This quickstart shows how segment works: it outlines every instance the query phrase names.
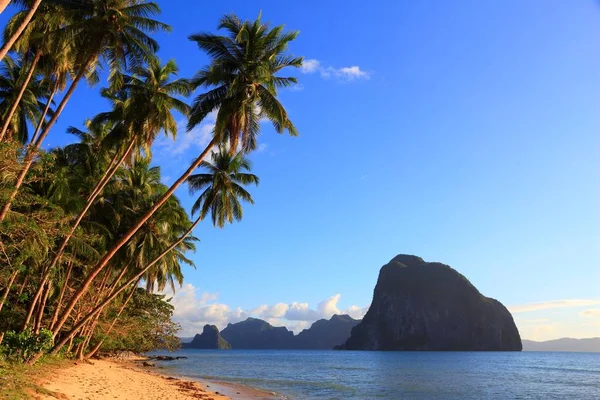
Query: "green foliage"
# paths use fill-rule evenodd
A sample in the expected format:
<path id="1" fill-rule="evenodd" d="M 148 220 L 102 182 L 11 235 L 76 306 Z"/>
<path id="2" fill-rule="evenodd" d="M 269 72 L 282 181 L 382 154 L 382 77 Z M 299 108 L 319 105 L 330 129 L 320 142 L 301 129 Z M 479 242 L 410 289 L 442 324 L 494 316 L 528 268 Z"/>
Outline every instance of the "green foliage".
<path id="1" fill-rule="evenodd" d="M 40 352 L 44 352 L 50 349 L 53 343 L 52 332 L 46 329 L 42 329 L 38 334 L 34 334 L 30 329 L 20 332 L 10 331 L 6 332 L 4 338 L 0 351 L 8 360 L 27 361 L 31 356 Z"/>
<path id="2" fill-rule="evenodd" d="M 210 66 L 200 71 L 194 80 L 178 78 L 176 61 L 161 62 L 157 57 L 158 43 L 150 34 L 171 29 L 153 18 L 160 10 L 156 3 L 143 0 L 90 0 L 83 8 L 80 2 L 43 2 L 0 67 L 0 126 L 7 120 L 8 133 L 0 139 L 0 333 L 4 333 L 1 355 L 15 361 L 35 360 L 56 343 L 53 354 L 62 348 L 62 354 L 82 357 L 100 346 L 102 350 L 131 350 L 139 352 L 179 347 L 178 325 L 172 322 L 173 307 L 167 299 L 152 292 L 170 286 L 174 291 L 183 281 L 182 265 L 194 265 L 185 253 L 195 250 L 196 238 L 190 234 L 198 222 L 210 214 L 214 225 L 221 227 L 243 217 L 241 201 L 254 202 L 243 185 L 259 183 L 243 154 L 255 149 L 260 118 L 270 119 L 277 132 L 297 133 L 277 97 L 277 88 L 295 83 L 295 79 L 276 76 L 284 67 L 299 67 L 302 59 L 286 55 L 287 45 L 298 33 L 285 33 L 281 26 L 271 28 L 259 20 L 241 22 L 233 15 L 224 16 L 218 28 L 227 30 L 227 36 L 202 34 L 191 37 L 212 59 Z M 203 190 L 192 210 L 201 216 L 192 224 L 184 207 L 161 180 L 160 168 L 152 166 L 150 147 L 159 134 L 175 137 L 178 126 L 174 111 L 190 117 L 188 127 L 193 127 L 219 108 L 214 135 L 222 150 L 211 162 L 202 163 L 203 173 L 192 175 L 188 182 L 193 192 Z M 97 84 L 100 66 L 108 71 L 108 86 L 100 91 L 112 108 L 89 119 L 83 130 L 72 126 L 68 130 L 78 142 L 44 152 L 40 146 L 81 79 Z M 6 23 L 4 38 L 13 36 L 26 16 L 30 2 L 17 2 L 22 8 Z M 192 108 L 182 99 L 199 87 L 212 89 L 198 96 Z M 34 145 L 26 145 L 31 131 L 35 131 Z M 54 111 L 54 95 L 63 100 Z M 176 182 L 181 184 L 191 171 Z M 31 80 L 24 84 L 31 71 Z"/>
<path id="3" fill-rule="evenodd" d="M 175 335 L 181 327 L 171 320 L 174 308 L 172 304 L 162 295 L 153 294 L 141 288 L 137 288 L 132 299 L 119 319 L 119 326 L 105 340 L 100 350 L 110 352 L 126 350 L 137 352 L 147 352 L 160 349 L 175 350 L 180 347 L 180 339 Z M 103 339 L 102 327 L 95 340 Z"/>

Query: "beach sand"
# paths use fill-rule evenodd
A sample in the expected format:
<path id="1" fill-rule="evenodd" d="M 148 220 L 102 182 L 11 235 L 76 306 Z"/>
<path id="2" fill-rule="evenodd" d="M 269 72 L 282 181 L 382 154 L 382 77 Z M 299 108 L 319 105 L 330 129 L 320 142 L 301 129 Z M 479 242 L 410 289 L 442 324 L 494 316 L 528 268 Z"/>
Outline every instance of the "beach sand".
<path id="1" fill-rule="evenodd" d="M 72 367 L 57 370 L 50 375 L 42 385 L 46 390 L 54 392 L 54 396 L 37 394 L 36 398 L 43 400 L 59 399 L 80 400 L 94 399 L 103 400 L 107 399 L 116 400 L 132 399 L 149 400 L 169 399 L 174 400 L 202 399 L 207 400 L 219 400 L 230 399 L 230 397 L 208 391 L 205 386 L 197 382 L 188 381 L 166 375 L 160 375 L 156 370 L 139 367 L 130 362 L 99 360 L 94 360 L 90 362 L 82 362 L 74 363 Z"/>

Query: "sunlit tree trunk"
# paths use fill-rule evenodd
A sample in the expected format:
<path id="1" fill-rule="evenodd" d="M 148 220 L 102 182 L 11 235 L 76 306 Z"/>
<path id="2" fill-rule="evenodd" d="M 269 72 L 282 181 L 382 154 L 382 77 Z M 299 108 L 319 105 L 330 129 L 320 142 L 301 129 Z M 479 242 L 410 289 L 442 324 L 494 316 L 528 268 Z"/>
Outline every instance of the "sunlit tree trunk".
<path id="1" fill-rule="evenodd" d="M 9 279 L 9 280 L 0 300 L 0 311 L 1 311 L 6 301 L 11 288 L 17 276 L 19 271 L 15 270 L 11 275 Z"/>
<path id="2" fill-rule="evenodd" d="M 20 36 L 31 20 L 40 5 L 43 0 L 35 0 L 25 17 L 21 23 L 17 30 L 8 40 L 2 47 L 0 50 L 0 62 L 10 50 L 16 41 Z M 5 1 L 7 0 L 0 0 Z"/>
<path id="3" fill-rule="evenodd" d="M 34 144 L 29 146 L 27 153 L 25 157 L 24 164 L 22 169 L 18 176 L 13 189 L 8 198 L 6 203 L 2 208 L 0 212 L 0 222 L 4 221 L 9 210 L 18 192 L 24 181 L 26 175 L 33 163 L 36 153 L 44 139 L 60 115 L 64 108 L 87 69 L 94 56 L 90 56 L 73 81 L 54 114 L 50 120 L 46 125 L 42 132 Z"/>
<path id="4" fill-rule="evenodd" d="M 94 356 L 100 348 L 104 342 L 104 341 L 110 334 L 120 316 L 133 296 L 141 279 L 141 276 L 134 284 L 130 292 L 125 300 L 121 306 L 117 314 L 113 319 L 109 327 L 103 336 L 105 336 L 86 354 L 85 359 L 90 358 Z"/>
<path id="5" fill-rule="evenodd" d="M 62 303 L 66 289 L 68 288 L 68 284 L 71 273 L 73 267 L 73 263 L 69 262 L 63 284 L 61 287 L 60 293 L 57 302 L 51 321 L 49 330 L 50 328 L 51 330 L 55 323 L 58 316 L 59 311 L 62 306 Z"/>
<path id="6" fill-rule="evenodd" d="M 42 115 L 31 138 L 30 144 L 34 144 L 37 140 L 37 136 L 41 129 L 49 110 L 55 95 L 58 91 L 59 85 L 58 79 L 54 85 L 47 102 Z"/>
<path id="7" fill-rule="evenodd" d="M 118 160 L 114 161 L 118 154 L 115 154 L 107 170 L 100 181 L 96 185 L 89 196 L 85 206 L 76 219 L 67 235 L 66 235 L 52 260 L 44 277 L 43 280 L 47 280 L 49 275 L 62 256 L 70 239 L 71 239 L 77 228 L 97 198 L 114 175 L 129 153 L 133 148 L 135 144 L 135 137 L 133 137 L 124 152 Z"/>
<path id="8" fill-rule="evenodd" d="M 11 0 L 0 0 L 0 15 L 3 12 L 10 3 Z"/>
<path id="9" fill-rule="evenodd" d="M 99 262 L 88 276 L 83 284 L 71 298 L 63 314 L 59 319 L 53 330 L 53 336 L 55 337 L 62 327 L 73 309 L 79 300 L 87 291 L 95 278 L 104 268 L 119 250 L 152 216 L 171 196 L 174 192 L 193 172 L 210 152 L 215 142 L 213 138 L 206 148 L 192 164 L 153 206 L 134 226 L 117 241 L 109 251 Z"/>
<path id="10" fill-rule="evenodd" d="M 78 322 L 72 328 L 61 340 L 56 343 L 51 352 L 51 354 L 57 354 L 60 350 L 77 332 L 83 325 L 101 311 L 120 293 L 127 288 L 134 282 L 141 278 L 153 266 L 178 245 L 192 232 L 196 225 L 201 221 L 199 217 L 182 236 L 178 240 L 173 243 L 158 256 L 142 269 L 137 274 L 121 285 L 109 296 Z M 33 357 L 31 362 L 34 362 L 41 357 L 41 353 Z"/>
<path id="11" fill-rule="evenodd" d="M 51 290 L 52 282 L 50 279 L 45 286 L 45 289 L 38 306 L 37 314 L 34 323 L 34 333 L 37 334 L 40 332 L 42 320 L 47 300 Z"/>
<path id="12" fill-rule="evenodd" d="M 33 76 L 38 62 L 42 54 L 41 51 L 36 51 L 35 57 L 34 57 L 27 75 L 20 89 L 18 94 L 7 115 L 5 118 L 4 123 L 0 131 L 0 141 L 4 140 L 7 131 L 11 121 L 14 115 L 17 110 L 23 96 Z"/>

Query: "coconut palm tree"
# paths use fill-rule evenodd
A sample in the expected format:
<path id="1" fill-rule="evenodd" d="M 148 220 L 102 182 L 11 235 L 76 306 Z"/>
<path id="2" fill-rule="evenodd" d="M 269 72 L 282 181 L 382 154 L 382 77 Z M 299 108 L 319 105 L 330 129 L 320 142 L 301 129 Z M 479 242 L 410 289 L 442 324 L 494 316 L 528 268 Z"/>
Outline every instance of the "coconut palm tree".
<path id="1" fill-rule="evenodd" d="M 250 194 L 244 189 L 243 185 L 253 184 L 258 185 L 260 179 L 255 175 L 242 171 L 249 171 L 251 167 L 250 161 L 240 153 L 233 155 L 222 145 L 220 151 L 214 154 L 212 162 L 203 161 L 201 167 L 208 170 L 204 173 L 191 175 L 188 180 L 191 195 L 203 189 L 203 191 L 192 206 L 192 215 L 199 211 L 199 216 L 202 220 L 210 213 L 214 225 L 222 228 L 226 222 L 231 223 L 235 220 L 241 220 L 243 215 L 240 199 L 253 205 L 253 200 Z"/>
<path id="2" fill-rule="evenodd" d="M 256 148 L 256 137 L 259 131 L 259 121 L 262 116 L 270 120 L 278 133 L 282 133 L 286 130 L 293 136 L 297 135 L 297 130 L 289 119 L 286 110 L 277 99 L 277 89 L 297 84 L 295 77 L 281 77 L 277 75 L 285 67 L 301 67 L 303 58 L 291 56 L 285 53 L 288 44 L 297 37 L 298 31 L 284 33 L 282 25 L 272 28 L 261 22 L 261 17 L 254 21 L 242 21 L 234 14 L 223 16 L 218 29 L 225 29 L 228 33 L 227 37 L 207 33 L 193 34 L 189 38 L 212 57 L 211 64 L 198 72 L 191 82 L 194 88 L 205 87 L 211 90 L 198 96 L 194 101 L 188 125 L 189 129 L 195 127 L 211 112 L 218 110 L 214 135 L 218 142 L 229 140 L 231 153 L 237 152 L 239 140 L 245 153 Z"/>
<path id="3" fill-rule="evenodd" d="M 159 13 L 160 9 L 156 3 L 134 0 L 90 0 L 92 5 L 89 9 L 75 10 L 72 23 L 60 31 L 61 38 L 75 43 L 74 63 L 78 71 L 52 117 L 45 126 L 34 144 L 29 149 L 25 157 L 23 168 L 16 181 L 12 192 L 0 212 L 0 223 L 4 220 L 17 193 L 34 159 L 35 153 L 60 115 L 81 79 L 91 70 L 100 58 L 104 58 L 109 67 L 109 80 L 113 86 L 120 87 L 123 82 L 123 72 L 127 66 L 132 67 L 143 64 L 152 58 L 158 49 L 158 43 L 147 34 L 161 30 L 170 30 L 169 26 L 148 17 Z"/>
<path id="4" fill-rule="evenodd" d="M 174 249 L 181 245 L 191 233 L 197 224 L 210 213 L 214 226 L 223 227 L 228 222 L 242 219 L 243 213 L 239 199 L 254 204 L 251 196 L 241 185 L 258 184 L 259 178 L 252 174 L 245 172 L 250 170 L 250 162 L 240 154 L 232 156 L 229 150 L 224 147 L 214 157 L 214 163 L 204 163 L 203 167 L 207 169 L 206 173 L 192 175 L 189 180 L 191 193 L 195 193 L 200 190 L 204 190 L 195 203 L 194 210 L 200 211 L 199 216 L 183 234 L 144 267 L 118 287 L 110 295 L 83 317 L 57 342 L 52 351 L 54 355 L 63 347 L 78 330 L 94 317 L 115 298 L 122 292 L 130 287 L 135 282 L 142 277 L 152 278 L 157 275 L 149 271 Z M 93 354 L 98 349 L 96 348 L 89 353 Z"/>
<path id="5" fill-rule="evenodd" d="M 189 95 L 189 86 L 186 80 L 178 79 L 172 81 L 171 76 L 177 74 L 178 70 L 174 61 L 170 61 L 162 66 L 157 58 L 151 58 L 148 66 L 144 68 L 140 67 L 134 68 L 134 76 L 124 75 L 124 85 L 117 92 L 107 89 L 103 90 L 103 95 L 113 102 L 113 108 L 110 112 L 102 113 L 95 117 L 91 124 L 108 124 L 113 127 L 104 139 L 110 145 L 127 143 L 124 149 L 115 150 L 113 158 L 89 196 L 87 202 L 74 222 L 70 231 L 63 240 L 49 265 L 48 272 L 58 263 L 70 239 L 92 205 L 126 158 L 131 156 L 136 145 L 148 149 L 158 134 L 162 131 L 167 135 L 175 136 L 178 130 L 172 110 L 176 110 L 185 115 L 189 112 L 188 105 L 175 96 Z"/>
<path id="6" fill-rule="evenodd" d="M 90 274 L 69 302 L 60 320 L 53 329 L 54 336 L 60 330 L 78 301 L 90 287 L 93 281 L 117 253 L 131 238 L 173 194 L 178 187 L 183 184 L 211 151 L 213 145 L 221 143 L 227 136 L 235 145 L 235 141 L 230 139 L 246 133 L 242 143 L 246 142 L 249 149 L 258 129 L 258 114 L 270 119 L 279 131 L 288 130 L 293 136 L 297 132 L 280 102 L 274 103 L 276 96 L 275 88 L 293 82 L 293 78 L 278 78 L 274 75 L 286 66 L 300 66 L 303 59 L 286 56 L 287 44 L 297 36 L 297 32 L 283 33 L 283 27 L 270 28 L 266 25 L 261 23 L 260 19 L 253 23 L 247 22 L 240 24 L 244 27 L 236 38 L 221 37 L 223 42 L 233 41 L 237 51 L 247 51 L 246 66 L 250 68 L 255 62 L 264 66 L 268 64 L 265 59 L 267 53 L 272 63 L 268 68 L 261 68 L 261 79 L 253 84 L 248 83 L 247 89 L 255 88 L 257 93 L 263 95 L 265 87 L 269 86 L 269 97 L 256 97 L 253 93 L 251 97 L 257 99 L 257 106 L 265 106 L 265 111 L 260 111 L 247 101 L 238 109 L 250 108 L 257 111 L 254 115 L 248 112 L 244 113 L 245 118 L 252 119 L 252 123 L 239 124 L 239 115 L 233 112 L 220 110 L 217 118 L 214 138 L 188 168 L 138 221 L 124 234 L 113 245 L 92 270 Z M 208 97 L 224 100 L 213 102 L 214 107 L 207 106 L 199 109 L 188 127 L 196 126 L 211 110 L 220 105 L 226 109 L 233 110 L 236 103 L 242 100 L 238 92 L 234 97 L 229 97 L 223 92 L 220 96 L 213 95 Z M 260 41 L 269 49 L 262 52 L 251 52 L 254 41 L 249 39 L 242 31 L 263 37 Z M 210 65 L 216 68 L 219 64 L 218 59 L 223 52 L 217 51 L 218 45 L 205 47 L 209 54 L 216 61 Z M 230 30 L 237 17 L 227 15 L 221 22 L 220 27 Z M 239 74 L 240 81 L 246 76 L 242 70 L 223 70 L 228 74 Z M 204 101 L 197 99 L 195 108 Z M 237 84 L 230 87 L 237 88 Z"/>
<path id="7" fill-rule="evenodd" d="M 9 137 L 17 139 L 20 143 L 26 143 L 29 135 L 28 122 L 36 123 L 41 116 L 46 104 L 42 99 L 49 97 L 48 88 L 41 80 L 37 79 L 31 80 L 25 85 L 24 80 L 28 79 L 21 74 L 27 69 L 22 68 L 22 64 L 14 60 L 9 56 L 2 60 L 0 68 L 0 120 L 4 121 L 3 126 Z M 16 99 L 20 99 L 19 103 Z M 13 107 L 16 103 L 17 107 Z"/>

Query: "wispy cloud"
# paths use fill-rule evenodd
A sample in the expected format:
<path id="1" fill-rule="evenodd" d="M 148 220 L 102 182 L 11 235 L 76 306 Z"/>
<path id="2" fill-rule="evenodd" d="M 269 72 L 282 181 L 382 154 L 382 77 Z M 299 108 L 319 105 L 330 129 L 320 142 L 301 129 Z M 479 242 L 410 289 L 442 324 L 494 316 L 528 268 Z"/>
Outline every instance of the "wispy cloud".
<path id="1" fill-rule="evenodd" d="M 600 309 L 598 308 L 596 309 L 590 309 L 584 310 L 579 313 L 580 316 L 585 317 L 600 318 Z"/>
<path id="2" fill-rule="evenodd" d="M 315 59 L 306 59 L 301 66 L 301 73 L 308 74 L 319 73 L 321 77 L 327 79 L 333 77 L 345 81 L 352 81 L 362 79 L 369 79 L 371 74 L 356 65 L 352 66 L 338 68 L 331 66 L 325 66 L 319 61 Z"/>
<path id="3" fill-rule="evenodd" d="M 153 152 L 156 156 L 165 158 L 180 157 L 189 150 L 202 151 L 211 141 L 216 118 L 216 112 L 211 112 L 202 123 L 187 133 L 186 127 L 187 123 L 186 119 L 178 122 L 178 134 L 175 140 L 162 136 L 155 141 Z"/>
<path id="4" fill-rule="evenodd" d="M 541 302 L 532 303 L 520 305 L 510 306 L 508 308 L 511 313 L 517 313 L 530 312 L 534 311 L 551 309 L 564 308 L 570 308 L 591 306 L 600 305 L 600 299 L 566 299 L 564 300 L 556 300 Z"/>
<path id="5" fill-rule="evenodd" d="M 354 305 L 344 310 L 339 310 L 338 305 L 341 295 L 336 294 L 320 302 L 315 309 L 311 308 L 308 303 L 294 302 L 289 304 L 280 302 L 273 305 L 263 304 L 247 311 L 239 307 L 235 308 L 218 302 L 218 294 L 206 292 L 200 293 L 192 284 L 186 284 L 174 294 L 169 291 L 163 292 L 172 298 L 171 302 L 175 308 L 173 316 L 173 320 L 182 326 L 181 336 L 190 336 L 202 331 L 204 324 L 213 324 L 222 329 L 229 323 L 233 323 L 244 320 L 250 316 L 263 319 L 275 326 L 285 326 L 297 333 L 301 330 L 310 326 L 312 322 L 322 318 L 329 318 L 334 314 L 348 314 L 354 318 L 362 318 L 367 311 L 367 307 L 362 308 Z"/>

